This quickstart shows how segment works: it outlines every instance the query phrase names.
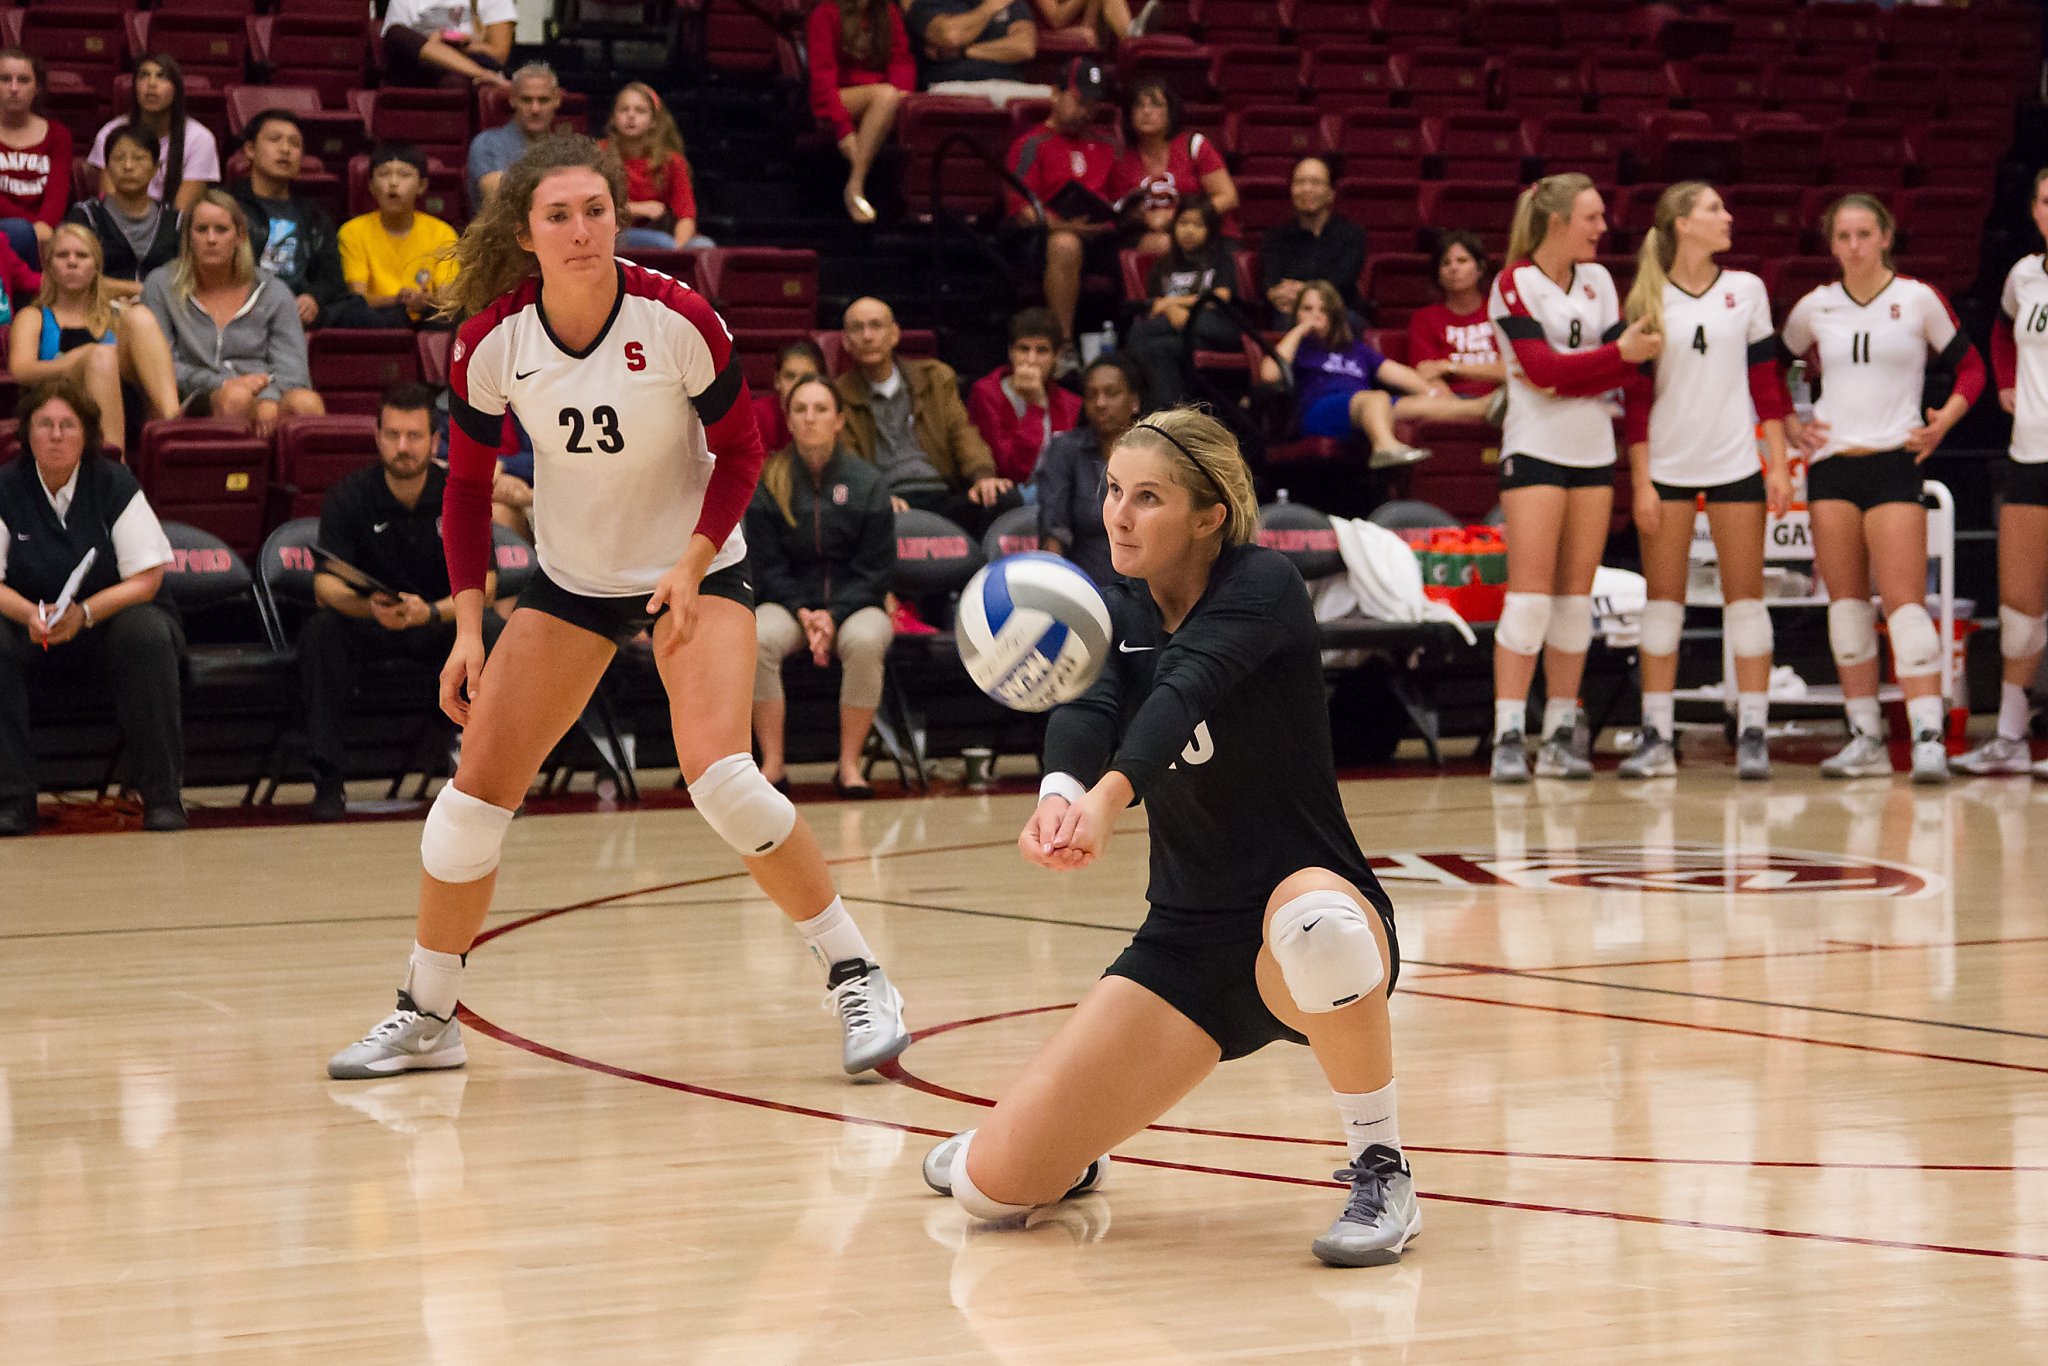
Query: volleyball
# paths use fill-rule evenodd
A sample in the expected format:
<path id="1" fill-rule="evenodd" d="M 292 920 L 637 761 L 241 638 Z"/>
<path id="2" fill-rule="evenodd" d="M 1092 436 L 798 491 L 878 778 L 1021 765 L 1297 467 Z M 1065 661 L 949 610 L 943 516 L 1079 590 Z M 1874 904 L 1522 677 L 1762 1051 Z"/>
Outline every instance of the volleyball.
<path id="1" fill-rule="evenodd" d="M 962 595 L 956 622 L 956 640 L 963 663 L 975 685 L 996 702 L 1018 711 L 1039 712 L 1079 697 L 1098 677 L 1110 646 L 1111 624 L 1106 603 L 1089 576 L 1069 561 L 1048 553 L 1028 552 L 993 561 L 974 574 Z"/>

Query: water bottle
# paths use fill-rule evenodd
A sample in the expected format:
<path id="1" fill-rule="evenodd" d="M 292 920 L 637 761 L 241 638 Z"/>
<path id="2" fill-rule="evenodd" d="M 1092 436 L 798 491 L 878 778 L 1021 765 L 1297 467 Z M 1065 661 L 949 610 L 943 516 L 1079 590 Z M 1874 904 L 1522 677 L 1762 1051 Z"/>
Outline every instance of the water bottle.
<path id="1" fill-rule="evenodd" d="M 1098 337 L 1098 355 L 1106 355 L 1116 350 L 1117 344 L 1117 338 L 1115 328 L 1111 321 L 1105 320 L 1099 330 Z"/>

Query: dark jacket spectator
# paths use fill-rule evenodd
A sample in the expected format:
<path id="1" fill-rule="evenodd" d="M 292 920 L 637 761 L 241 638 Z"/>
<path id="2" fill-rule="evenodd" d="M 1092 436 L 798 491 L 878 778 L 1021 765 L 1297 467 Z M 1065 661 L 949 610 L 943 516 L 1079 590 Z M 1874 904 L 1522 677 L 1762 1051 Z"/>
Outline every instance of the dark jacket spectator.
<path id="1" fill-rule="evenodd" d="M 1128 361 L 1112 353 L 1091 363 L 1084 375 L 1085 423 L 1052 440 L 1033 479 L 1037 489 L 1041 548 L 1072 560 L 1100 585 L 1115 579 L 1108 536 L 1102 521 L 1103 483 L 1109 451 L 1136 420 L 1140 409 L 1139 381 Z"/>
<path id="2" fill-rule="evenodd" d="M 243 129 L 244 149 L 251 163 L 249 176 L 224 187 L 248 214 L 251 247 L 259 266 L 276 276 L 294 296 L 301 322 L 307 326 L 371 326 L 371 316 L 345 281 L 336 223 L 320 205 L 292 193 L 303 164 L 303 131 L 295 118 L 283 111 L 260 112 Z"/>
<path id="3" fill-rule="evenodd" d="M 1236 266 L 1229 244 L 1221 238 L 1218 215 L 1207 200 L 1198 196 L 1181 202 L 1172 221 L 1172 247 L 1151 266 L 1147 281 L 1150 313 L 1132 326 L 1126 345 L 1143 375 L 1148 407 L 1169 406 L 1180 401 L 1187 389 L 1184 331 L 1193 317 L 1197 343 L 1202 349 L 1223 350 L 1239 346 L 1239 330 L 1230 316 L 1212 307 L 1195 316 L 1192 311 L 1200 297 L 1211 292 L 1226 300 L 1236 293 Z"/>
<path id="4" fill-rule="evenodd" d="M 1357 312 L 1360 306 L 1358 287 L 1368 247 L 1364 228 L 1333 213 L 1334 193 L 1329 166 L 1318 157 L 1308 157 L 1296 165 L 1290 185 L 1296 222 L 1267 230 L 1259 246 L 1260 279 L 1277 326 L 1289 324 L 1305 283 L 1325 279 L 1336 286 L 1348 311 Z"/>

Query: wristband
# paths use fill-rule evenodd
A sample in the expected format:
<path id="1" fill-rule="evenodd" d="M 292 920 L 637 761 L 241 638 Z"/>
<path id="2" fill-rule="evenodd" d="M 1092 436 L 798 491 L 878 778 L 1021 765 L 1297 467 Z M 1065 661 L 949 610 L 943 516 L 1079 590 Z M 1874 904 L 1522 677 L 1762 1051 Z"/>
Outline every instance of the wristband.
<path id="1" fill-rule="evenodd" d="M 1049 796 L 1060 796 L 1072 804 L 1078 804 L 1085 796 L 1087 791 L 1075 776 L 1060 772 L 1049 772 L 1042 778 L 1038 799 L 1042 801 Z"/>
<path id="2" fill-rule="evenodd" d="M 80 599 L 79 605 L 84 621 L 84 629 L 92 629 L 96 623 L 88 601 Z"/>

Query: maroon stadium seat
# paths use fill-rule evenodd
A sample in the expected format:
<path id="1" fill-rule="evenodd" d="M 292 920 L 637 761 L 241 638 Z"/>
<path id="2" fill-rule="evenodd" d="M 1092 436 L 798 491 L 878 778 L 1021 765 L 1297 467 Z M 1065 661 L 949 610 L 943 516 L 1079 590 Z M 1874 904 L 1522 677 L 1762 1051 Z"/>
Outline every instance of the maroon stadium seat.
<path id="1" fill-rule="evenodd" d="M 1011 117 L 982 99 L 918 94 L 904 99 L 896 125 L 896 136 L 905 153 L 904 196 L 912 216 L 923 220 L 930 215 L 934 188 L 942 212 L 972 218 L 994 210 L 1002 202 L 1003 180 L 986 162 L 958 148 L 950 149 L 942 168 L 933 161 L 941 145 L 959 134 L 1001 166 L 1007 156 L 1011 132 Z"/>
<path id="2" fill-rule="evenodd" d="M 1897 196 L 1896 205 L 1899 224 L 1908 251 L 1915 256 L 1930 254 L 1945 257 L 1956 270 L 1971 276 L 1975 270 L 1990 199 L 1985 189 L 1925 187 L 1906 191 Z"/>
<path id="3" fill-rule="evenodd" d="M 367 136 L 359 116 L 354 112 L 323 108 L 318 90 L 309 85 L 276 86 L 237 84 L 225 88 L 225 110 L 230 142 L 239 142 L 242 129 L 257 114 L 270 109 L 285 109 L 300 121 L 307 153 L 341 166 L 357 153 L 367 151 Z"/>
<path id="4" fill-rule="evenodd" d="M 1825 164 L 1821 128 L 1796 115 L 1763 113 L 1742 116 L 1737 122 L 1743 180 L 1780 185 L 1811 185 L 1820 178 Z"/>
<path id="5" fill-rule="evenodd" d="M 178 61 L 186 78 L 202 74 L 217 85 L 243 80 L 250 41 L 242 11 L 203 12 L 158 10 L 130 15 L 126 24 L 131 56 L 137 60 L 151 52 L 166 52 Z"/>
<path id="6" fill-rule="evenodd" d="M 1239 217 L 1247 232 L 1255 236 L 1270 228 L 1292 222 L 1294 217 L 1289 178 L 1281 175 L 1253 176 L 1239 176 L 1236 182 L 1240 196 Z"/>
<path id="7" fill-rule="evenodd" d="M 1830 2 L 1805 6 L 1800 28 L 1800 43 L 1803 50 L 1817 57 L 1827 57 L 1854 63 L 1872 60 L 1885 36 L 1884 13 L 1875 4 L 1844 3 L 1834 0 Z"/>
<path id="8" fill-rule="evenodd" d="M 1368 5 L 1357 0 L 1294 0 L 1294 23 L 1299 41 L 1306 47 L 1329 42 L 1363 43 L 1374 33 L 1372 12 Z"/>
<path id="9" fill-rule="evenodd" d="M 1624 118 L 1667 108 L 1676 91 L 1664 58 L 1652 53 L 1600 55 L 1588 58 L 1585 64 L 1585 83 L 1594 104 L 1594 111 Z"/>
<path id="10" fill-rule="evenodd" d="M 1464 228 L 1475 233 L 1486 245 L 1489 254 L 1497 259 L 1504 256 L 1515 203 L 1522 187 L 1518 181 L 1445 181 L 1425 183 L 1420 189 L 1419 206 L 1423 222 L 1426 226 L 1438 228 Z"/>
<path id="11" fill-rule="evenodd" d="M 725 71 L 764 75 L 778 71 L 783 64 L 785 40 L 772 19 L 784 8 L 780 4 L 750 5 L 711 3 L 707 0 L 679 0 L 684 9 L 693 14 L 704 61 Z"/>
<path id="12" fill-rule="evenodd" d="M 1329 43 L 1309 48 L 1304 62 L 1303 77 L 1310 102 L 1320 109 L 1339 112 L 1362 107 L 1385 108 L 1392 103 L 1398 85 L 1389 63 L 1389 49 L 1353 43 Z"/>
<path id="13" fill-rule="evenodd" d="M 818 288 L 818 257 L 814 251 L 761 247 L 732 247 L 703 250 L 697 257 L 697 272 L 703 291 L 710 296 L 730 326 L 753 328 L 808 328 L 815 322 Z"/>
<path id="14" fill-rule="evenodd" d="M 773 392 L 777 355 L 782 348 L 798 341 L 812 341 L 813 333 L 808 327 L 772 328 L 751 328 L 733 327 L 734 343 L 741 360 L 743 376 L 753 393 Z M 836 346 L 825 348 L 830 372 L 834 370 L 837 350 Z"/>
<path id="15" fill-rule="evenodd" d="M 1282 45 L 1234 45 L 1216 49 L 1209 77 L 1210 86 L 1220 95 L 1226 107 L 1249 100 L 1292 101 L 1298 97 L 1303 59 L 1298 48 Z"/>
<path id="16" fill-rule="evenodd" d="M 1726 53 L 1733 39 L 1735 22 L 1723 15 L 1682 10 L 1666 4 L 1650 4 L 1638 9 L 1635 21 L 1636 34 L 1641 45 L 1669 59 L 1683 62 L 1698 57 Z"/>
<path id="17" fill-rule="evenodd" d="M 416 334 L 416 350 L 423 382 L 433 388 L 445 387 L 449 381 L 449 370 L 453 333 L 447 329 L 438 328 L 422 330 Z"/>
<path id="18" fill-rule="evenodd" d="M 1401 253 L 1418 249 L 1421 224 L 1421 192 L 1424 182 L 1411 179 L 1364 179 L 1346 176 L 1336 187 L 1336 211 L 1358 223 L 1366 230 L 1369 250 Z"/>
<path id="19" fill-rule="evenodd" d="M 1515 179 L 1521 177 L 1523 153 L 1520 122 L 1513 114 L 1479 111 L 1442 114 L 1425 120 L 1425 144 L 1444 178 L 1464 180 Z"/>
<path id="20" fill-rule="evenodd" d="M 1157 78 L 1175 91 L 1185 103 L 1207 102 L 1211 97 L 1210 74 L 1215 55 L 1214 49 L 1174 35 L 1126 37 L 1118 44 L 1116 67 L 1121 84 L 1128 90 L 1144 79 Z"/>
<path id="21" fill-rule="evenodd" d="M 1667 183 L 1682 180 L 1701 180 L 1722 185 L 1736 178 L 1739 164 L 1739 141 L 1735 134 L 1716 131 L 1711 117 L 1701 110 L 1665 111 L 1641 115 L 1637 149 L 1638 174 L 1653 182 Z"/>
<path id="22" fill-rule="evenodd" d="M 1959 120 L 1951 118 L 1914 129 L 1909 135 L 1923 184 L 1934 186 L 1964 186 L 1978 188 L 1990 184 L 1999 160 L 2010 137 L 2010 112 L 2000 118 Z"/>
<path id="23" fill-rule="evenodd" d="M 1620 161 L 1625 148 L 1625 123 L 1606 115 L 1556 114 L 1522 121 L 1522 134 L 1525 151 L 1541 163 L 1544 175 L 1573 170 L 1586 173 L 1603 185 L 1612 185 L 1619 176 Z"/>
<path id="24" fill-rule="evenodd" d="M 697 250 L 673 249 L 658 249 L 620 245 L 617 249 L 617 255 L 667 275 L 693 288 L 697 288 Z"/>
<path id="25" fill-rule="evenodd" d="M 1433 0 L 1373 0 L 1370 7 L 1374 28 L 1397 47 L 1411 48 L 1426 44 L 1455 42 L 1459 38 L 1463 23 L 1462 7 L 1438 3 Z"/>
<path id="26" fill-rule="evenodd" d="M 1804 215 L 1804 190 L 1797 186 L 1746 183 L 1728 187 L 1722 196 L 1734 219 L 1732 231 L 1734 244 L 1743 251 L 1773 258 L 1799 254 L 1816 225 Z"/>
<path id="27" fill-rule="evenodd" d="M 1726 0 L 1719 8 L 1733 23 L 1734 29 L 1728 49 L 1728 54 L 1775 59 L 1795 51 L 1798 35 L 1800 7 L 1795 0 Z"/>
<path id="28" fill-rule="evenodd" d="M 1466 42 L 1494 51 L 1513 47 L 1554 48 L 1560 41 L 1560 6 L 1556 0 L 1473 0 L 1467 8 L 1464 32 Z"/>
<path id="29" fill-rule="evenodd" d="M 1021 80 L 1050 85 L 1058 84 L 1066 65 L 1079 55 L 1104 60 L 1100 43 L 1092 30 L 1084 27 L 1038 30 L 1036 54 L 1022 67 Z"/>
<path id="30" fill-rule="evenodd" d="M 273 523 L 299 517 L 318 517 L 326 492 L 351 473 L 378 464 L 376 441 L 377 418 L 371 413 L 284 417 L 276 428 L 277 478 L 272 488 L 270 513 Z"/>
<path id="31" fill-rule="evenodd" d="M 355 91 L 351 98 L 372 141 L 410 142 L 424 153 L 457 168 L 466 165 L 468 145 L 472 137 L 470 98 L 467 91 L 431 88 L 388 87 L 373 91 Z"/>
<path id="32" fill-rule="evenodd" d="M 308 352 L 313 387 L 322 396 L 330 413 L 375 413 L 380 394 L 393 384 L 423 382 L 423 370 L 413 332 L 402 329 L 354 329 L 326 328 L 308 334 Z"/>
<path id="33" fill-rule="evenodd" d="M 132 463 L 137 479 L 160 518 L 192 523 L 220 537 L 243 556 L 253 556 L 262 539 L 272 452 L 271 441 L 250 434 L 245 423 L 213 419 L 169 418 L 145 423 L 141 444 Z"/>
<path id="34" fill-rule="evenodd" d="M 1258 106 L 1228 113 L 1222 145 L 1231 152 L 1237 175 L 1289 176 L 1295 163 L 1305 156 L 1329 153 L 1329 120 L 1316 109 L 1302 106 Z"/>
<path id="35" fill-rule="evenodd" d="M 1396 53 L 1388 60 L 1395 79 L 1411 107 L 1426 115 L 1482 108 L 1486 98 L 1487 76 L 1481 55 L 1470 49 L 1451 47 L 1431 47 Z"/>
<path id="36" fill-rule="evenodd" d="M 1769 262 L 1762 273 L 1771 297 L 1775 316 L 1781 321 L 1799 299 L 1816 287 L 1829 283 L 1838 277 L 1839 269 L 1831 257 L 1822 255 L 1788 257 Z"/>
<path id="37" fill-rule="evenodd" d="M 1574 0 L 1562 8 L 1560 19 L 1562 44 L 1574 53 L 1599 48 L 1622 48 L 1630 42 L 1635 6 L 1634 0 Z"/>
<path id="38" fill-rule="evenodd" d="M 366 59 L 374 41 L 371 21 L 359 9 L 353 14 L 301 10 L 249 18 L 247 24 L 254 58 L 267 82 L 279 85 L 306 85 L 318 90 L 326 107 L 338 108 L 346 106 L 348 92 L 366 84 Z"/>
<path id="39" fill-rule="evenodd" d="M 1911 155 L 1905 139 L 1905 126 L 1897 121 L 1880 119 L 1846 119 L 1832 126 L 1825 138 L 1825 152 L 1832 178 L 1839 183 L 1860 185 L 1883 190 L 1896 190 L 1902 186 Z"/>
<path id="40" fill-rule="evenodd" d="M 1850 109 L 1844 111 L 1861 115 L 1931 123 L 1948 100 L 1949 74 L 1940 64 L 1923 61 L 1877 62 L 1854 72 L 1849 79 Z"/>
<path id="41" fill-rule="evenodd" d="M 1798 115 L 1824 127 L 1847 114 L 1849 99 L 1849 66 L 1832 60 L 1795 58 L 1778 62 L 1773 70 L 1772 99 L 1778 111 Z"/>
<path id="42" fill-rule="evenodd" d="M 1887 52 L 1896 59 L 1922 61 L 1951 61 L 1960 59 L 1968 47 L 1972 36 L 1969 21 L 1975 10 L 1909 5 L 1892 9 L 1884 21 L 1884 41 Z"/>
<path id="43" fill-rule="evenodd" d="M 69 71 L 103 91 L 123 63 L 126 49 L 123 11 L 61 4 L 43 4 L 27 9 L 20 18 L 20 45 L 39 56 L 50 71 Z"/>
<path id="44" fill-rule="evenodd" d="M 1126 248 L 1119 251 L 1119 271 L 1125 302 L 1140 303 L 1148 300 L 1147 278 L 1151 268 L 1160 258 L 1160 254 Z"/>
<path id="45" fill-rule="evenodd" d="M 1426 149 L 1421 116 L 1411 110 L 1387 109 L 1356 109 L 1328 116 L 1326 123 L 1330 143 L 1341 159 L 1344 176 L 1352 178 L 1420 180 Z"/>
<path id="46" fill-rule="evenodd" d="M 1373 317 L 1380 328 L 1387 331 L 1404 330 L 1413 312 L 1440 301 L 1433 256 L 1423 253 L 1377 253 L 1368 257 L 1360 283 L 1361 296 L 1373 304 Z"/>
<path id="47" fill-rule="evenodd" d="M 1495 101 L 1500 107 L 1519 116 L 1581 113 L 1585 99 L 1581 60 L 1570 53 L 1520 49 L 1492 58 L 1489 64 Z"/>
<path id="48" fill-rule="evenodd" d="M 1285 0 L 1277 4 L 1270 0 L 1195 0 L 1193 17 L 1195 26 L 1203 42 L 1210 45 L 1271 43 L 1277 41 L 1293 24 L 1292 4 Z"/>
<path id="49" fill-rule="evenodd" d="M 1770 92 L 1769 72 L 1752 57 L 1724 56 L 1697 57 L 1690 64 L 1688 101 L 1691 107 L 1709 115 L 1717 127 L 1731 132 L 1739 115 L 1763 111 Z"/>

